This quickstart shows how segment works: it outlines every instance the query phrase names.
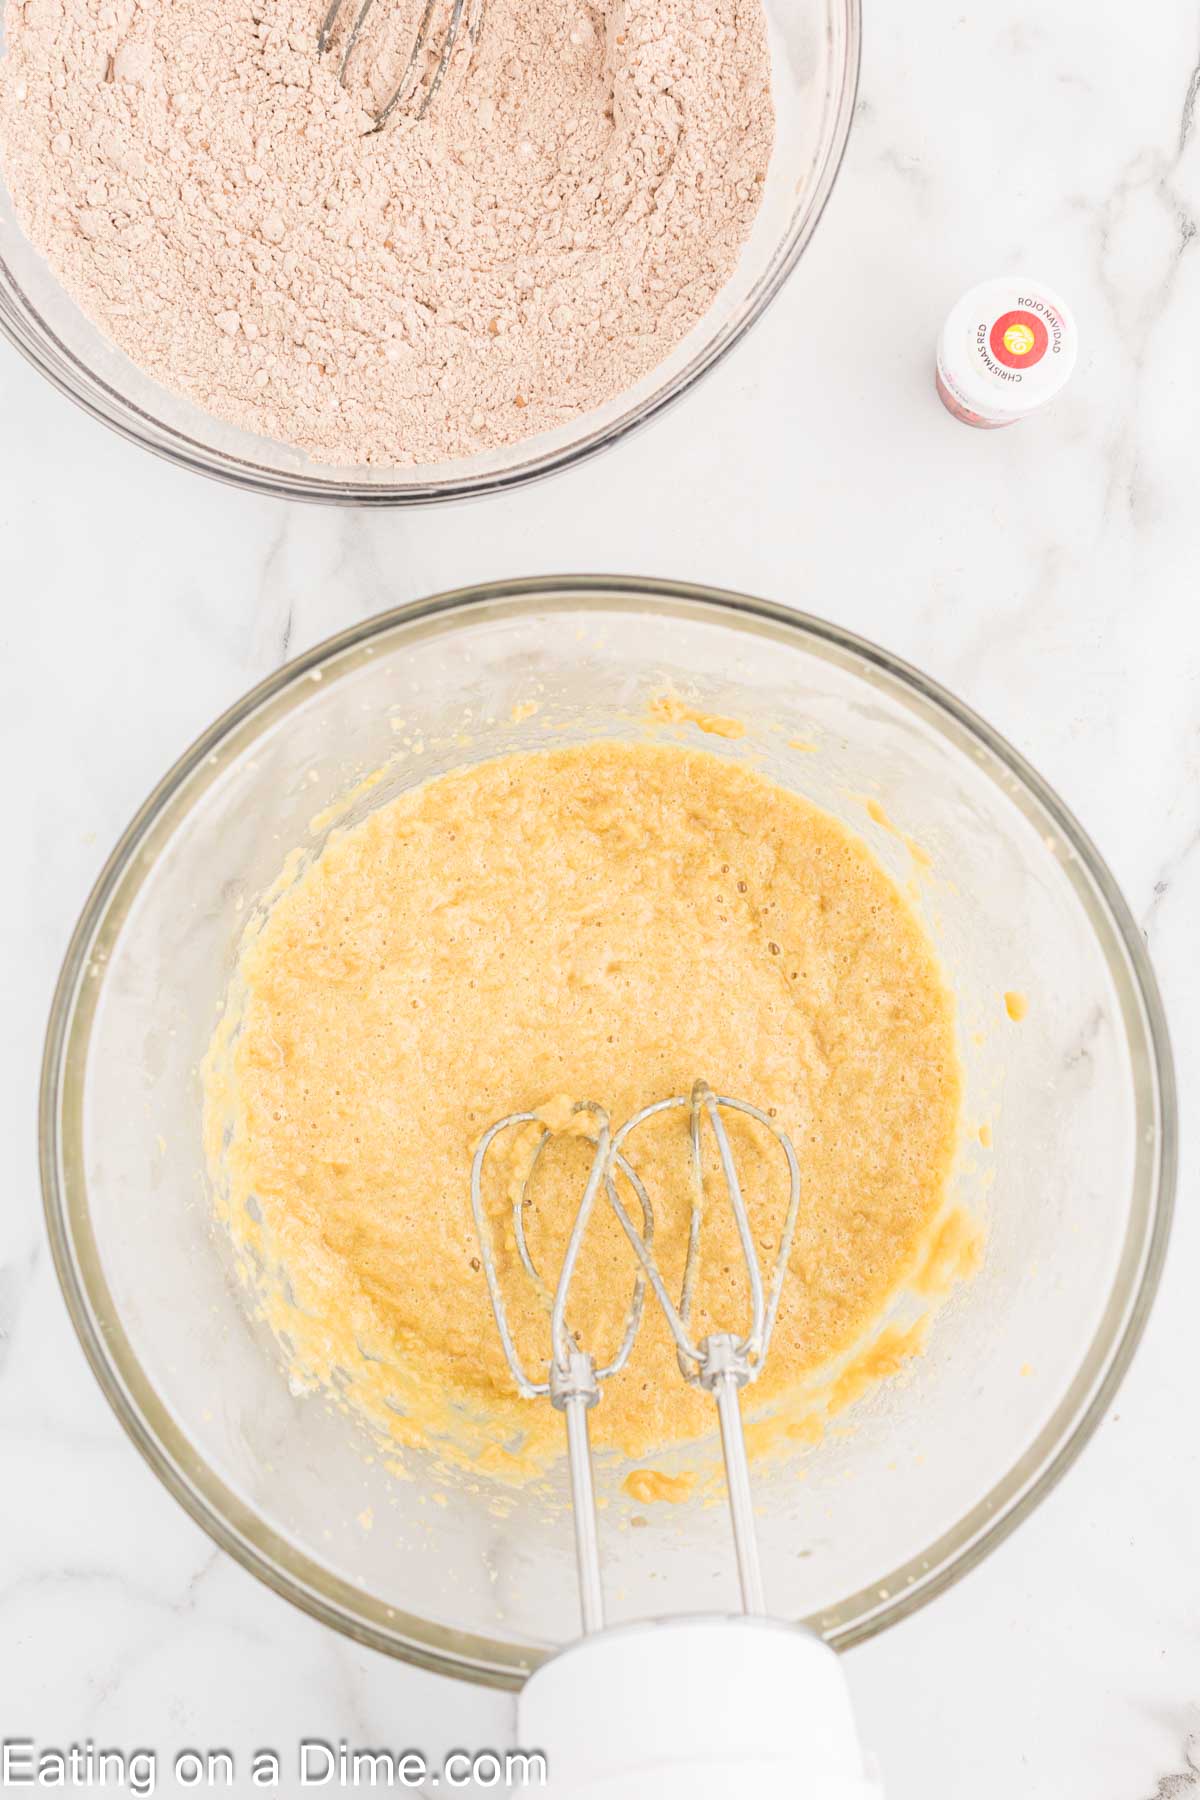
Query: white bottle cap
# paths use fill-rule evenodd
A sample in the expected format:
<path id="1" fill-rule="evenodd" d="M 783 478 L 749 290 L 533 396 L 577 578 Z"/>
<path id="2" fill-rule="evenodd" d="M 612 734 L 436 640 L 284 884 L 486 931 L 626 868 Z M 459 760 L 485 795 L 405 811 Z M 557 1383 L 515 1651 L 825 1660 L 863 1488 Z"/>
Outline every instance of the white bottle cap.
<path id="1" fill-rule="evenodd" d="M 1078 341 L 1074 319 L 1058 297 L 1041 283 L 1023 277 L 1000 277 L 973 288 L 952 311 L 942 331 L 937 354 L 937 390 L 948 410 L 963 423 L 994 428 L 1023 418 L 1053 398 L 1068 380 L 1076 361 Z"/>

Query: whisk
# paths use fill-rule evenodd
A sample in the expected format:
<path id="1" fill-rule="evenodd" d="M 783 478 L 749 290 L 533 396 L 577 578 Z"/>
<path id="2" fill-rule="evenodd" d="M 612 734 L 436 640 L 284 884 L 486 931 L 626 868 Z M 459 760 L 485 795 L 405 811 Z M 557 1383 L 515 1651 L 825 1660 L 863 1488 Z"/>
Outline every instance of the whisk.
<path id="1" fill-rule="evenodd" d="M 798 1214 L 801 1190 L 800 1172 L 791 1139 L 759 1108 L 728 1096 L 718 1096 L 700 1079 L 689 1094 L 649 1104 L 623 1125 L 614 1137 L 606 1182 L 607 1196 L 634 1249 L 675 1340 L 680 1368 L 686 1380 L 713 1394 L 717 1407 L 743 1607 L 747 1613 L 764 1614 L 766 1609 L 753 1517 L 748 1465 L 738 1397 L 741 1389 L 755 1380 L 762 1369 L 774 1329 Z M 652 1234 L 637 1229 L 621 1199 L 613 1175 L 613 1167 L 629 1170 L 621 1149 L 631 1133 L 652 1116 L 683 1107 L 690 1109 L 692 1204 L 684 1272 L 678 1306 L 671 1300 L 652 1252 Z M 689 1333 L 706 1200 L 701 1128 L 706 1118 L 715 1136 L 723 1179 L 747 1272 L 751 1315 L 749 1330 L 743 1336 L 727 1331 L 710 1333 L 696 1346 Z M 788 1170 L 789 1196 L 770 1282 L 764 1287 L 749 1218 L 722 1114 L 724 1108 L 752 1118 L 772 1135 L 784 1154 Z"/>
<path id="2" fill-rule="evenodd" d="M 647 1105 L 613 1133 L 606 1110 L 593 1101 L 575 1103 L 570 1128 L 585 1135 L 595 1151 L 554 1290 L 548 1288 L 530 1253 L 524 1222 L 534 1171 L 555 1129 L 535 1112 L 516 1112 L 490 1126 L 478 1143 L 471 1170 L 471 1201 L 488 1291 L 505 1359 L 522 1396 L 547 1396 L 566 1416 L 583 1638 L 533 1674 L 518 1703 L 520 1741 L 546 1751 L 551 1800 L 706 1800 L 734 1792 L 768 1797 L 820 1792 L 823 1800 L 882 1800 L 859 1749 L 842 1670 L 833 1653 L 811 1632 L 767 1618 L 739 1396 L 763 1369 L 778 1311 L 801 1199 L 801 1175 L 791 1140 L 765 1111 L 696 1082 L 691 1092 Z M 668 1321 L 682 1377 L 714 1395 L 718 1413 L 743 1611 L 741 1618 L 691 1616 L 606 1630 L 587 1416 L 604 1382 L 627 1364 L 640 1326 L 647 1283 Z M 545 1380 L 529 1375 L 512 1339 L 483 1191 L 485 1159 L 500 1133 L 534 1123 L 543 1129 L 523 1176 L 511 1193 L 513 1237 L 524 1274 L 550 1308 L 550 1358 Z M 636 1253 L 637 1267 L 620 1343 L 612 1360 L 600 1368 L 567 1323 L 567 1304 L 589 1222 L 602 1189 Z M 625 1151 L 630 1138 L 648 1119 L 678 1109 L 688 1109 L 692 1195 L 684 1270 L 678 1302 L 671 1297 L 654 1254 L 654 1209 L 648 1190 Z M 696 1344 L 690 1332 L 705 1220 L 711 1211 L 703 1150 L 706 1124 L 715 1140 L 722 1184 L 745 1263 L 750 1315 L 746 1331 L 713 1330 Z M 786 1163 L 788 1196 L 771 1276 L 765 1283 L 724 1117 L 736 1112 L 766 1128 Z M 626 1183 L 642 1216 L 638 1227 L 618 1183 Z"/>
<path id="3" fill-rule="evenodd" d="M 640 1326 L 647 1280 L 670 1326 L 683 1378 L 713 1394 L 717 1407 L 743 1607 L 750 1614 L 766 1613 L 738 1393 L 760 1373 L 773 1332 L 799 1208 L 802 1181 L 791 1140 L 764 1111 L 744 1101 L 716 1094 L 700 1079 L 689 1093 L 646 1105 L 613 1134 L 607 1112 L 594 1101 L 576 1102 L 570 1118 L 590 1117 L 594 1156 L 550 1303 L 551 1356 L 546 1380 L 536 1380 L 527 1373 L 512 1338 L 482 1192 L 483 1172 L 489 1149 L 501 1133 L 519 1126 L 541 1123 L 541 1134 L 522 1181 L 512 1194 L 513 1232 L 521 1265 L 539 1292 L 550 1296 L 530 1254 L 524 1221 L 533 1173 L 554 1131 L 536 1112 L 514 1113 L 493 1124 L 480 1138 L 471 1170 L 471 1203 L 489 1295 L 506 1362 L 523 1397 L 547 1396 L 566 1416 L 583 1625 L 585 1634 L 603 1627 L 603 1609 L 587 1414 L 600 1398 L 600 1384 L 626 1365 Z M 601 1187 L 636 1252 L 638 1267 L 620 1346 L 612 1360 L 600 1369 L 567 1329 L 566 1307 L 588 1225 Z M 678 1305 L 670 1295 L 653 1253 L 654 1211 L 647 1189 L 622 1149 L 631 1134 L 652 1117 L 681 1108 L 690 1111 L 692 1198 L 684 1272 Z M 751 1320 L 745 1334 L 718 1330 L 694 1344 L 689 1327 L 699 1267 L 702 1228 L 707 1207 L 702 1135 L 706 1119 L 715 1137 L 723 1181 L 746 1268 Z M 722 1116 L 723 1109 L 746 1115 L 767 1130 L 780 1147 L 787 1165 L 788 1199 L 771 1278 L 765 1287 L 734 1157 Z M 643 1217 L 640 1231 L 620 1195 L 617 1176 L 629 1183 Z"/>
<path id="4" fill-rule="evenodd" d="M 486 0 L 426 0 L 404 71 L 387 100 L 373 114 L 372 131 L 382 130 L 398 107 L 412 105 L 416 118 L 423 118 L 429 111 L 446 75 L 464 26 L 472 49 L 477 45 L 482 29 Z M 374 5 L 374 0 L 361 0 L 345 40 L 338 69 L 338 79 L 345 87 L 350 63 Z M 318 53 L 323 56 L 329 48 L 347 6 L 347 0 L 331 0 L 318 35 Z M 435 18 L 446 14 L 439 38 L 434 29 Z"/>
<path id="5" fill-rule="evenodd" d="M 578 1102 L 571 1116 L 589 1115 L 596 1129 L 585 1133 L 595 1151 L 583 1195 L 575 1215 L 555 1289 L 550 1297 L 551 1353 L 546 1380 L 533 1379 L 525 1370 L 510 1330 L 482 1190 L 483 1168 L 489 1149 L 499 1135 L 515 1127 L 541 1123 L 542 1133 L 512 1203 L 514 1238 L 522 1266 L 541 1297 L 549 1291 L 530 1254 L 524 1219 L 530 1184 L 542 1153 L 554 1132 L 535 1112 L 514 1113 L 495 1123 L 483 1134 L 474 1156 L 471 1174 L 471 1203 L 489 1295 L 506 1361 L 523 1398 L 548 1396 L 553 1406 L 565 1414 L 583 1629 L 586 1635 L 603 1628 L 604 1614 L 587 1412 L 600 1400 L 600 1384 L 620 1371 L 629 1359 L 641 1322 L 646 1282 L 637 1273 L 620 1343 L 612 1360 L 597 1369 L 592 1353 L 582 1347 L 565 1320 L 568 1296 L 595 1201 L 614 1165 L 630 1182 L 642 1208 L 643 1230 L 638 1236 L 650 1258 L 654 1227 L 653 1212 L 641 1181 L 614 1146 L 607 1112 L 594 1102 Z"/>

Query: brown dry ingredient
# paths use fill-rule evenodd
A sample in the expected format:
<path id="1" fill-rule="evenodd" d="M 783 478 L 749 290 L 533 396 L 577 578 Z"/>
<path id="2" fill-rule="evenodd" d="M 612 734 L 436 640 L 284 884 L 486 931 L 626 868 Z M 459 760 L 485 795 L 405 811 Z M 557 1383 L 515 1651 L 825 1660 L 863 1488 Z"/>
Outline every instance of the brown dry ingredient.
<path id="1" fill-rule="evenodd" d="M 366 86 L 349 96 L 336 83 L 337 56 L 316 56 L 319 0 L 7 0 L 7 55 L 0 63 L 0 163 L 22 225 L 84 312 L 148 374 L 234 425 L 284 441 L 329 464 L 420 465 L 496 448 L 558 426 L 624 390 L 660 362 L 701 317 L 731 273 L 759 202 L 773 134 L 765 24 L 758 0 L 626 0 L 606 8 L 565 0 L 491 0 L 473 67 L 454 67 L 430 117 L 366 132 L 418 17 L 412 0 L 377 0 L 378 31 L 351 64 Z"/>

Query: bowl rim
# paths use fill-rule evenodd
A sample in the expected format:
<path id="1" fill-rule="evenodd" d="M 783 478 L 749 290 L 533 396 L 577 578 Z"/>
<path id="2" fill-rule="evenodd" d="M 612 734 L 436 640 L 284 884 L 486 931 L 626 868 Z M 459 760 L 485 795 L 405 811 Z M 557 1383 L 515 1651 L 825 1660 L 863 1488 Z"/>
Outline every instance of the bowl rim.
<path id="1" fill-rule="evenodd" d="M 811 181 L 810 203 L 783 255 L 776 254 L 740 314 L 728 318 L 714 336 L 660 389 L 620 419 L 591 430 L 575 442 L 541 454 L 521 466 L 484 475 L 440 475 L 428 481 L 391 488 L 297 471 L 281 473 L 247 458 L 211 449 L 185 430 L 158 419 L 84 362 L 32 305 L 0 249 L 0 333 L 57 390 L 101 424 L 171 464 L 245 491 L 314 504 L 383 507 L 422 505 L 506 493 L 574 467 L 629 438 L 686 395 L 741 342 L 766 313 L 798 263 L 823 216 L 842 165 L 857 104 L 862 44 L 862 0 L 829 0 L 839 13 L 841 56 L 831 73 L 837 96 Z"/>
<path id="2" fill-rule="evenodd" d="M 623 576 L 568 575 L 515 579 L 447 591 L 388 610 L 329 637 L 267 676 L 219 716 L 172 765 L 130 821 L 92 887 L 71 937 L 56 986 L 46 1031 L 39 1098 L 39 1158 L 47 1232 L 66 1306 L 86 1357 L 121 1424 L 164 1486 L 209 1536 L 275 1592 L 354 1640 L 418 1666 L 494 1686 L 516 1688 L 547 1653 L 398 1614 L 298 1553 L 225 1487 L 164 1408 L 124 1337 L 115 1309 L 103 1317 L 107 1288 L 90 1232 L 82 1170 L 72 1184 L 63 1159 L 73 1067 L 85 1068 L 90 1015 L 86 1001 L 91 949 L 154 826 L 182 789 L 256 713 L 319 672 L 399 631 L 476 612 L 518 613 L 604 601 L 609 607 L 673 609 L 800 640 L 823 659 L 869 676 L 961 739 L 1009 779 L 1008 798 L 1030 801 L 1073 852 L 1066 865 L 1082 894 L 1090 889 L 1100 903 L 1129 976 L 1129 996 L 1145 1042 L 1150 1117 L 1134 1172 L 1125 1243 L 1105 1312 L 1069 1390 L 1021 1456 L 983 1500 L 904 1567 L 808 1621 L 838 1650 L 863 1641 L 916 1611 L 982 1561 L 1057 1485 L 1092 1436 L 1131 1363 L 1157 1291 L 1170 1232 L 1178 1157 L 1178 1115 L 1173 1061 L 1165 1012 L 1147 948 L 1119 888 L 1095 846 L 1066 805 L 1004 737 L 934 680 L 871 641 L 811 614 L 739 593 L 667 580 Z M 1137 1234 L 1139 1183 L 1146 1198 Z"/>

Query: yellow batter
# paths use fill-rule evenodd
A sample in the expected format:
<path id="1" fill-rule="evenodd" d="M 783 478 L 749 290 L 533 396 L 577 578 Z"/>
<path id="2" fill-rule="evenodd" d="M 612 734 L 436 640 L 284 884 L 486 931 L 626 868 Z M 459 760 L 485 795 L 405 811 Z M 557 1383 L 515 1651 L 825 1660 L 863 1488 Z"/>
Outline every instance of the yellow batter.
<path id="1" fill-rule="evenodd" d="M 421 785 L 339 835 L 280 897 L 249 944 L 206 1070 L 210 1151 L 227 1223 L 257 1264 L 259 1293 L 301 1371 L 347 1395 L 403 1442 L 437 1443 L 490 1469 L 535 1469 L 561 1448 L 561 1422 L 548 1406 L 517 1398 L 500 1351 L 471 1224 L 467 1179 L 477 1137 L 494 1118 L 566 1095 L 601 1101 L 617 1123 L 654 1098 L 689 1092 L 696 1077 L 768 1110 L 791 1135 L 803 1170 L 803 1199 L 772 1352 L 755 1401 L 779 1397 L 855 1343 L 921 1263 L 940 1219 L 959 1128 L 960 1081 L 951 998 L 915 912 L 862 843 L 836 820 L 756 773 L 705 752 L 645 743 L 605 742 L 489 762 Z M 680 1381 L 665 1325 L 651 1306 L 632 1359 L 591 1417 L 595 1442 L 641 1457 L 711 1430 L 711 1402 Z M 615 1346 L 634 1268 L 630 1249 L 604 1206 L 597 1208 L 569 1323 L 599 1355 Z M 659 1257 L 678 1281 L 690 1205 L 686 1115 L 681 1111 L 646 1127 L 629 1148 L 655 1200 Z M 545 1305 L 525 1286 L 506 1224 L 505 1193 L 531 1146 L 514 1135 L 490 1174 L 487 1196 L 518 1342 L 531 1367 L 544 1374 L 547 1344 Z M 535 1175 L 529 1231 L 534 1258 L 552 1271 L 589 1161 L 588 1145 L 565 1137 L 549 1147 Z M 729 1118 L 764 1268 L 769 1268 L 788 1193 L 781 1155 L 760 1127 Z M 715 1212 L 707 1223 L 695 1328 L 738 1328 L 746 1310 L 731 1223 Z"/>

